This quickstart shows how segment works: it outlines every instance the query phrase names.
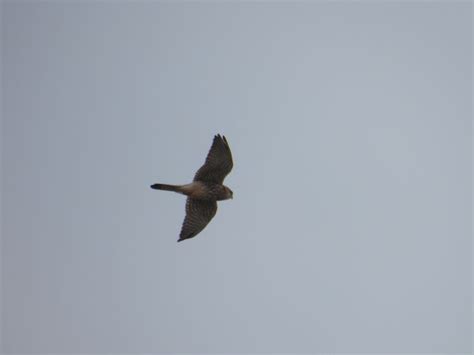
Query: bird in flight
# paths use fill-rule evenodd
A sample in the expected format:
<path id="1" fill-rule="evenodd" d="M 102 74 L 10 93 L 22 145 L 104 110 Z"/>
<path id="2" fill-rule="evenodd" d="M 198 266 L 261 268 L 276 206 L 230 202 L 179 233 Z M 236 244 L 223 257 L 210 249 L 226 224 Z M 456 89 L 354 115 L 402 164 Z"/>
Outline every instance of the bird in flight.
<path id="1" fill-rule="evenodd" d="M 228 143 L 225 136 L 215 135 L 211 146 L 204 164 L 196 173 L 192 182 L 184 185 L 176 185 L 162 184 L 158 183 L 151 185 L 152 189 L 171 191 L 183 194 L 187 196 L 186 207 L 186 214 L 179 237 L 178 242 L 194 237 L 202 231 L 212 219 L 215 215 L 217 211 L 217 201 L 225 200 L 234 198 L 232 190 L 223 184 L 225 177 L 231 172 L 233 165 L 232 154 Z"/>

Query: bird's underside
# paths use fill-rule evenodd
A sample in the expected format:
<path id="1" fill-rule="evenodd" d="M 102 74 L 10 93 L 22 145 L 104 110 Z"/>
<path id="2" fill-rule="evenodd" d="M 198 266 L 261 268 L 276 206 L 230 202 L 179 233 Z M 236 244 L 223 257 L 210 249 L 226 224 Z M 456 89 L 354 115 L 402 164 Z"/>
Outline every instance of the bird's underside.
<path id="1" fill-rule="evenodd" d="M 193 238 L 205 228 L 215 215 L 217 211 L 217 201 L 229 199 L 233 197 L 232 191 L 222 183 L 232 169 L 233 165 L 232 155 L 229 146 L 225 137 L 220 135 L 216 135 L 207 156 L 204 164 L 196 173 L 192 183 L 183 185 L 155 184 L 151 186 L 154 189 L 178 192 L 187 196 L 186 205 L 186 214 L 182 226 L 178 241 Z"/>

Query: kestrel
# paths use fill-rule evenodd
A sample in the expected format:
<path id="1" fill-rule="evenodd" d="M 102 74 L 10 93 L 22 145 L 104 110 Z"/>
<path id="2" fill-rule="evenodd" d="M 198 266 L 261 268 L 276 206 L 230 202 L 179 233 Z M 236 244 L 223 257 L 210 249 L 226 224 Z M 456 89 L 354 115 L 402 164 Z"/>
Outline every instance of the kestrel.
<path id="1" fill-rule="evenodd" d="M 204 164 L 196 173 L 192 182 L 184 185 L 154 184 L 150 187 L 154 189 L 172 191 L 183 194 L 187 196 L 186 207 L 186 214 L 179 237 L 178 242 L 194 237 L 203 230 L 215 215 L 217 211 L 217 201 L 225 200 L 234 198 L 232 190 L 223 184 L 225 178 L 230 172 L 233 166 L 233 162 L 230 148 L 225 137 L 220 135 L 215 135 L 211 146 Z"/>

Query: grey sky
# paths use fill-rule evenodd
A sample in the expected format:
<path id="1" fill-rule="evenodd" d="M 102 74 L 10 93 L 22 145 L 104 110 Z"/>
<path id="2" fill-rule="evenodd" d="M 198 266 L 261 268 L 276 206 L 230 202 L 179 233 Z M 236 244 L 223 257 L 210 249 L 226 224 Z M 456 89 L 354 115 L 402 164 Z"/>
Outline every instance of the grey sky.
<path id="1" fill-rule="evenodd" d="M 472 5 L 467 2 L 257 2 L 178 2 L 11 2 L 2 3 L 3 116 L 2 167 L 2 332 L 4 352 L 196 352 L 471 352 L 471 163 Z M 221 202 L 217 216 L 197 238 L 176 244 L 184 212 L 184 197 L 148 189 L 151 182 L 187 183 L 201 165 L 215 133 L 225 133 L 233 151 L 235 166 L 226 183 L 234 190 L 234 200 Z"/>

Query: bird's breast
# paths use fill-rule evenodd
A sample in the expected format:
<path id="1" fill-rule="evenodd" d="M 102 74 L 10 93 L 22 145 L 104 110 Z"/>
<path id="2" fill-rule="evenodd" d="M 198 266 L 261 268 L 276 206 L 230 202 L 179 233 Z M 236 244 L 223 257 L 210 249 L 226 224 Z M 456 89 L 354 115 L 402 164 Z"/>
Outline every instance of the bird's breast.
<path id="1" fill-rule="evenodd" d="M 210 199 L 211 195 L 212 195 L 207 186 L 203 183 L 199 181 L 196 181 L 189 184 L 185 185 L 182 186 L 182 192 L 186 195 L 192 198 L 197 199 Z"/>

